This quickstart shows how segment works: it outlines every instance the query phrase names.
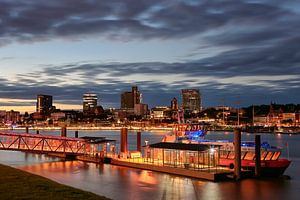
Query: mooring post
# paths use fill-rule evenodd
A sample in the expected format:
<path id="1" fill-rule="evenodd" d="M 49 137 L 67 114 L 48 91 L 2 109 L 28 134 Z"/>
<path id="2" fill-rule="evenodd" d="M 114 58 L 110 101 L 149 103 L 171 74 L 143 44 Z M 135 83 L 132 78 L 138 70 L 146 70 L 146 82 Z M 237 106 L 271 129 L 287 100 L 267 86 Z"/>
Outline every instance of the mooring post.
<path id="1" fill-rule="evenodd" d="M 36 134 L 39 134 L 39 130 L 36 130 Z"/>
<path id="2" fill-rule="evenodd" d="M 137 133 L 137 151 L 140 152 L 141 152 L 141 133 L 139 130 Z"/>
<path id="3" fill-rule="evenodd" d="M 76 130 L 75 133 L 75 138 L 78 138 L 78 130 Z"/>
<path id="4" fill-rule="evenodd" d="M 240 128 L 236 128 L 234 131 L 234 149 L 235 155 L 234 172 L 234 176 L 236 180 L 239 180 L 241 177 L 241 130 Z"/>
<path id="5" fill-rule="evenodd" d="M 61 137 L 66 137 L 67 135 L 67 130 L 66 126 L 63 126 L 61 129 Z"/>
<path id="6" fill-rule="evenodd" d="M 29 132 L 29 128 L 30 127 L 26 126 L 26 130 L 25 131 L 27 135 Z"/>
<path id="7" fill-rule="evenodd" d="M 261 173 L 261 139 L 260 135 L 255 135 L 255 175 L 256 177 L 260 177 Z"/>
<path id="8" fill-rule="evenodd" d="M 120 139 L 120 147 L 121 153 L 128 155 L 127 154 L 128 150 L 128 146 L 127 139 L 128 129 L 126 128 L 121 128 L 120 131 L 121 138 Z"/>

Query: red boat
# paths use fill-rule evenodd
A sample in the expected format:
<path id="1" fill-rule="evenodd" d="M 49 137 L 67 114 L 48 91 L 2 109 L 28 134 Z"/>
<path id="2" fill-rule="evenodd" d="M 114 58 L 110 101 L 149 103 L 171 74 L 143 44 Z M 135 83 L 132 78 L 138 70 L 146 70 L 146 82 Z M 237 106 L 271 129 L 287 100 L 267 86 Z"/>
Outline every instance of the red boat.
<path id="1" fill-rule="evenodd" d="M 267 143 L 263 143 L 261 149 L 261 175 L 264 176 L 278 176 L 283 174 L 286 169 L 287 169 L 291 162 L 290 160 L 286 159 L 280 159 L 281 152 L 280 149 L 276 148 L 277 147 L 272 147 Z M 255 171 L 255 150 L 252 146 L 248 147 L 243 146 L 244 143 L 242 143 L 241 165 L 243 169 L 251 170 Z M 223 148 L 220 153 L 220 157 L 219 164 L 221 166 L 228 167 L 232 169 L 234 168 L 234 151 L 233 151 L 229 149 Z"/>
<path id="2" fill-rule="evenodd" d="M 220 154 L 219 165 L 233 169 L 234 167 L 234 149 L 233 142 L 226 140 L 218 140 L 214 141 L 210 140 L 205 140 L 204 137 L 206 133 L 205 127 L 202 125 L 193 125 L 195 124 L 188 125 L 182 124 L 184 125 L 177 125 L 174 130 L 176 139 L 177 142 L 184 143 L 194 143 L 212 145 L 216 145 L 221 146 L 220 150 Z M 278 176 L 283 174 L 286 169 L 287 169 L 291 162 L 290 160 L 280 158 L 281 154 L 281 149 L 276 147 L 272 146 L 266 142 L 261 143 L 261 176 Z M 241 142 L 241 168 L 249 170 L 255 170 L 255 142 Z M 167 142 L 168 137 L 166 137 L 164 142 Z M 174 139 L 169 136 L 170 140 L 174 140 Z"/>

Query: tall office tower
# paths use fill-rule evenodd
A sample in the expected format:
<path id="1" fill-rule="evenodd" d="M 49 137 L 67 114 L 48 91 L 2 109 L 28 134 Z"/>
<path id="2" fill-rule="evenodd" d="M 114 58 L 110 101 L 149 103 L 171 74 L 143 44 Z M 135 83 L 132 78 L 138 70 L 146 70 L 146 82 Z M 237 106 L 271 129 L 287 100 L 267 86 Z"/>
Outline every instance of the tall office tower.
<path id="1" fill-rule="evenodd" d="M 183 109 L 188 112 L 197 112 L 201 111 L 201 95 L 199 90 L 197 89 L 182 89 L 182 99 Z"/>
<path id="2" fill-rule="evenodd" d="M 132 86 L 132 94 L 133 102 L 133 106 L 136 104 L 140 104 L 141 102 L 141 100 L 140 95 L 141 97 L 139 90 L 138 92 L 138 87 L 136 86 Z"/>
<path id="3" fill-rule="evenodd" d="M 42 115 L 48 115 L 50 114 L 53 107 L 52 102 L 53 104 L 53 97 L 49 95 L 44 95 L 40 94 L 36 96 L 38 97 L 37 98 L 36 111 Z"/>
<path id="4" fill-rule="evenodd" d="M 171 109 L 174 110 L 178 110 L 178 102 L 176 98 L 174 97 L 171 101 Z"/>
<path id="5" fill-rule="evenodd" d="M 131 108 L 135 107 L 132 105 L 134 105 L 133 103 L 132 92 L 123 92 L 121 95 L 121 108 L 124 109 Z"/>
<path id="6" fill-rule="evenodd" d="M 141 95 L 139 91 L 137 86 L 133 86 L 131 92 L 123 92 L 121 95 L 121 108 L 124 109 L 134 109 L 135 105 L 136 104 L 140 104 L 141 102 Z"/>
<path id="7" fill-rule="evenodd" d="M 97 94 L 93 93 L 85 93 L 83 96 L 83 113 L 86 114 L 94 114 L 97 107 Z"/>

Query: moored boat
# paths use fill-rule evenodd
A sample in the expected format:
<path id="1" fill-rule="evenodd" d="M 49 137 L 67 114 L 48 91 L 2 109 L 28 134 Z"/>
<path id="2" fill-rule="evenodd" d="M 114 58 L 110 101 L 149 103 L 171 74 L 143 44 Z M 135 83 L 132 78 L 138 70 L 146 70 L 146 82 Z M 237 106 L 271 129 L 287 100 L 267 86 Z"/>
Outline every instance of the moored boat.
<path id="1" fill-rule="evenodd" d="M 261 143 L 261 172 L 262 176 L 278 176 L 283 174 L 286 169 L 287 169 L 291 162 L 290 160 L 280 158 L 281 154 L 281 149 L 270 145 L 266 142 Z M 241 168 L 253 171 L 255 170 L 255 162 L 256 158 L 255 153 L 255 142 L 242 142 L 241 151 Z M 220 155 L 219 164 L 221 166 L 228 167 L 232 169 L 234 168 L 234 151 L 233 144 L 231 141 L 229 144 L 225 144 L 221 147 L 220 151 Z"/>
<path id="2" fill-rule="evenodd" d="M 219 162 L 219 166 L 227 167 L 233 170 L 234 166 L 234 161 L 235 155 L 233 142 L 228 140 L 207 140 L 203 138 L 206 134 L 205 126 L 201 125 L 183 125 L 181 126 L 177 125 L 174 132 L 176 137 L 165 137 L 168 138 L 176 138 L 176 142 L 182 143 L 195 144 L 217 145 L 220 146 Z M 261 153 L 261 176 L 278 176 L 283 174 L 288 167 L 290 165 L 291 161 L 287 159 L 281 158 L 281 149 L 277 147 L 273 146 L 266 142 L 262 142 L 260 151 Z M 255 159 L 256 161 L 255 152 L 255 142 L 241 142 L 241 168 L 253 171 L 255 170 Z M 169 142 L 166 139 L 165 142 Z"/>

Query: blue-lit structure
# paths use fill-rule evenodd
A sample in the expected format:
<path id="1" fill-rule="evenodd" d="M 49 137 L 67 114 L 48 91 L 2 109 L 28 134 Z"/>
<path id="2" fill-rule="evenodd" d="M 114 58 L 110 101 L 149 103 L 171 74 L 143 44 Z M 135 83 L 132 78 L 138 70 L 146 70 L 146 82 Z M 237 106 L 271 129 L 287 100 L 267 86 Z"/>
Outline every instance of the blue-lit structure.
<path id="1" fill-rule="evenodd" d="M 261 144 L 261 148 L 270 149 L 277 149 L 277 147 L 272 146 L 267 142 L 262 142 Z M 243 147 L 255 147 L 255 142 L 242 142 L 241 145 Z"/>
<path id="2" fill-rule="evenodd" d="M 185 131 L 185 138 L 191 140 L 197 140 L 204 139 L 202 138 L 206 135 L 206 131 L 204 130 L 197 130 L 193 131 Z"/>

